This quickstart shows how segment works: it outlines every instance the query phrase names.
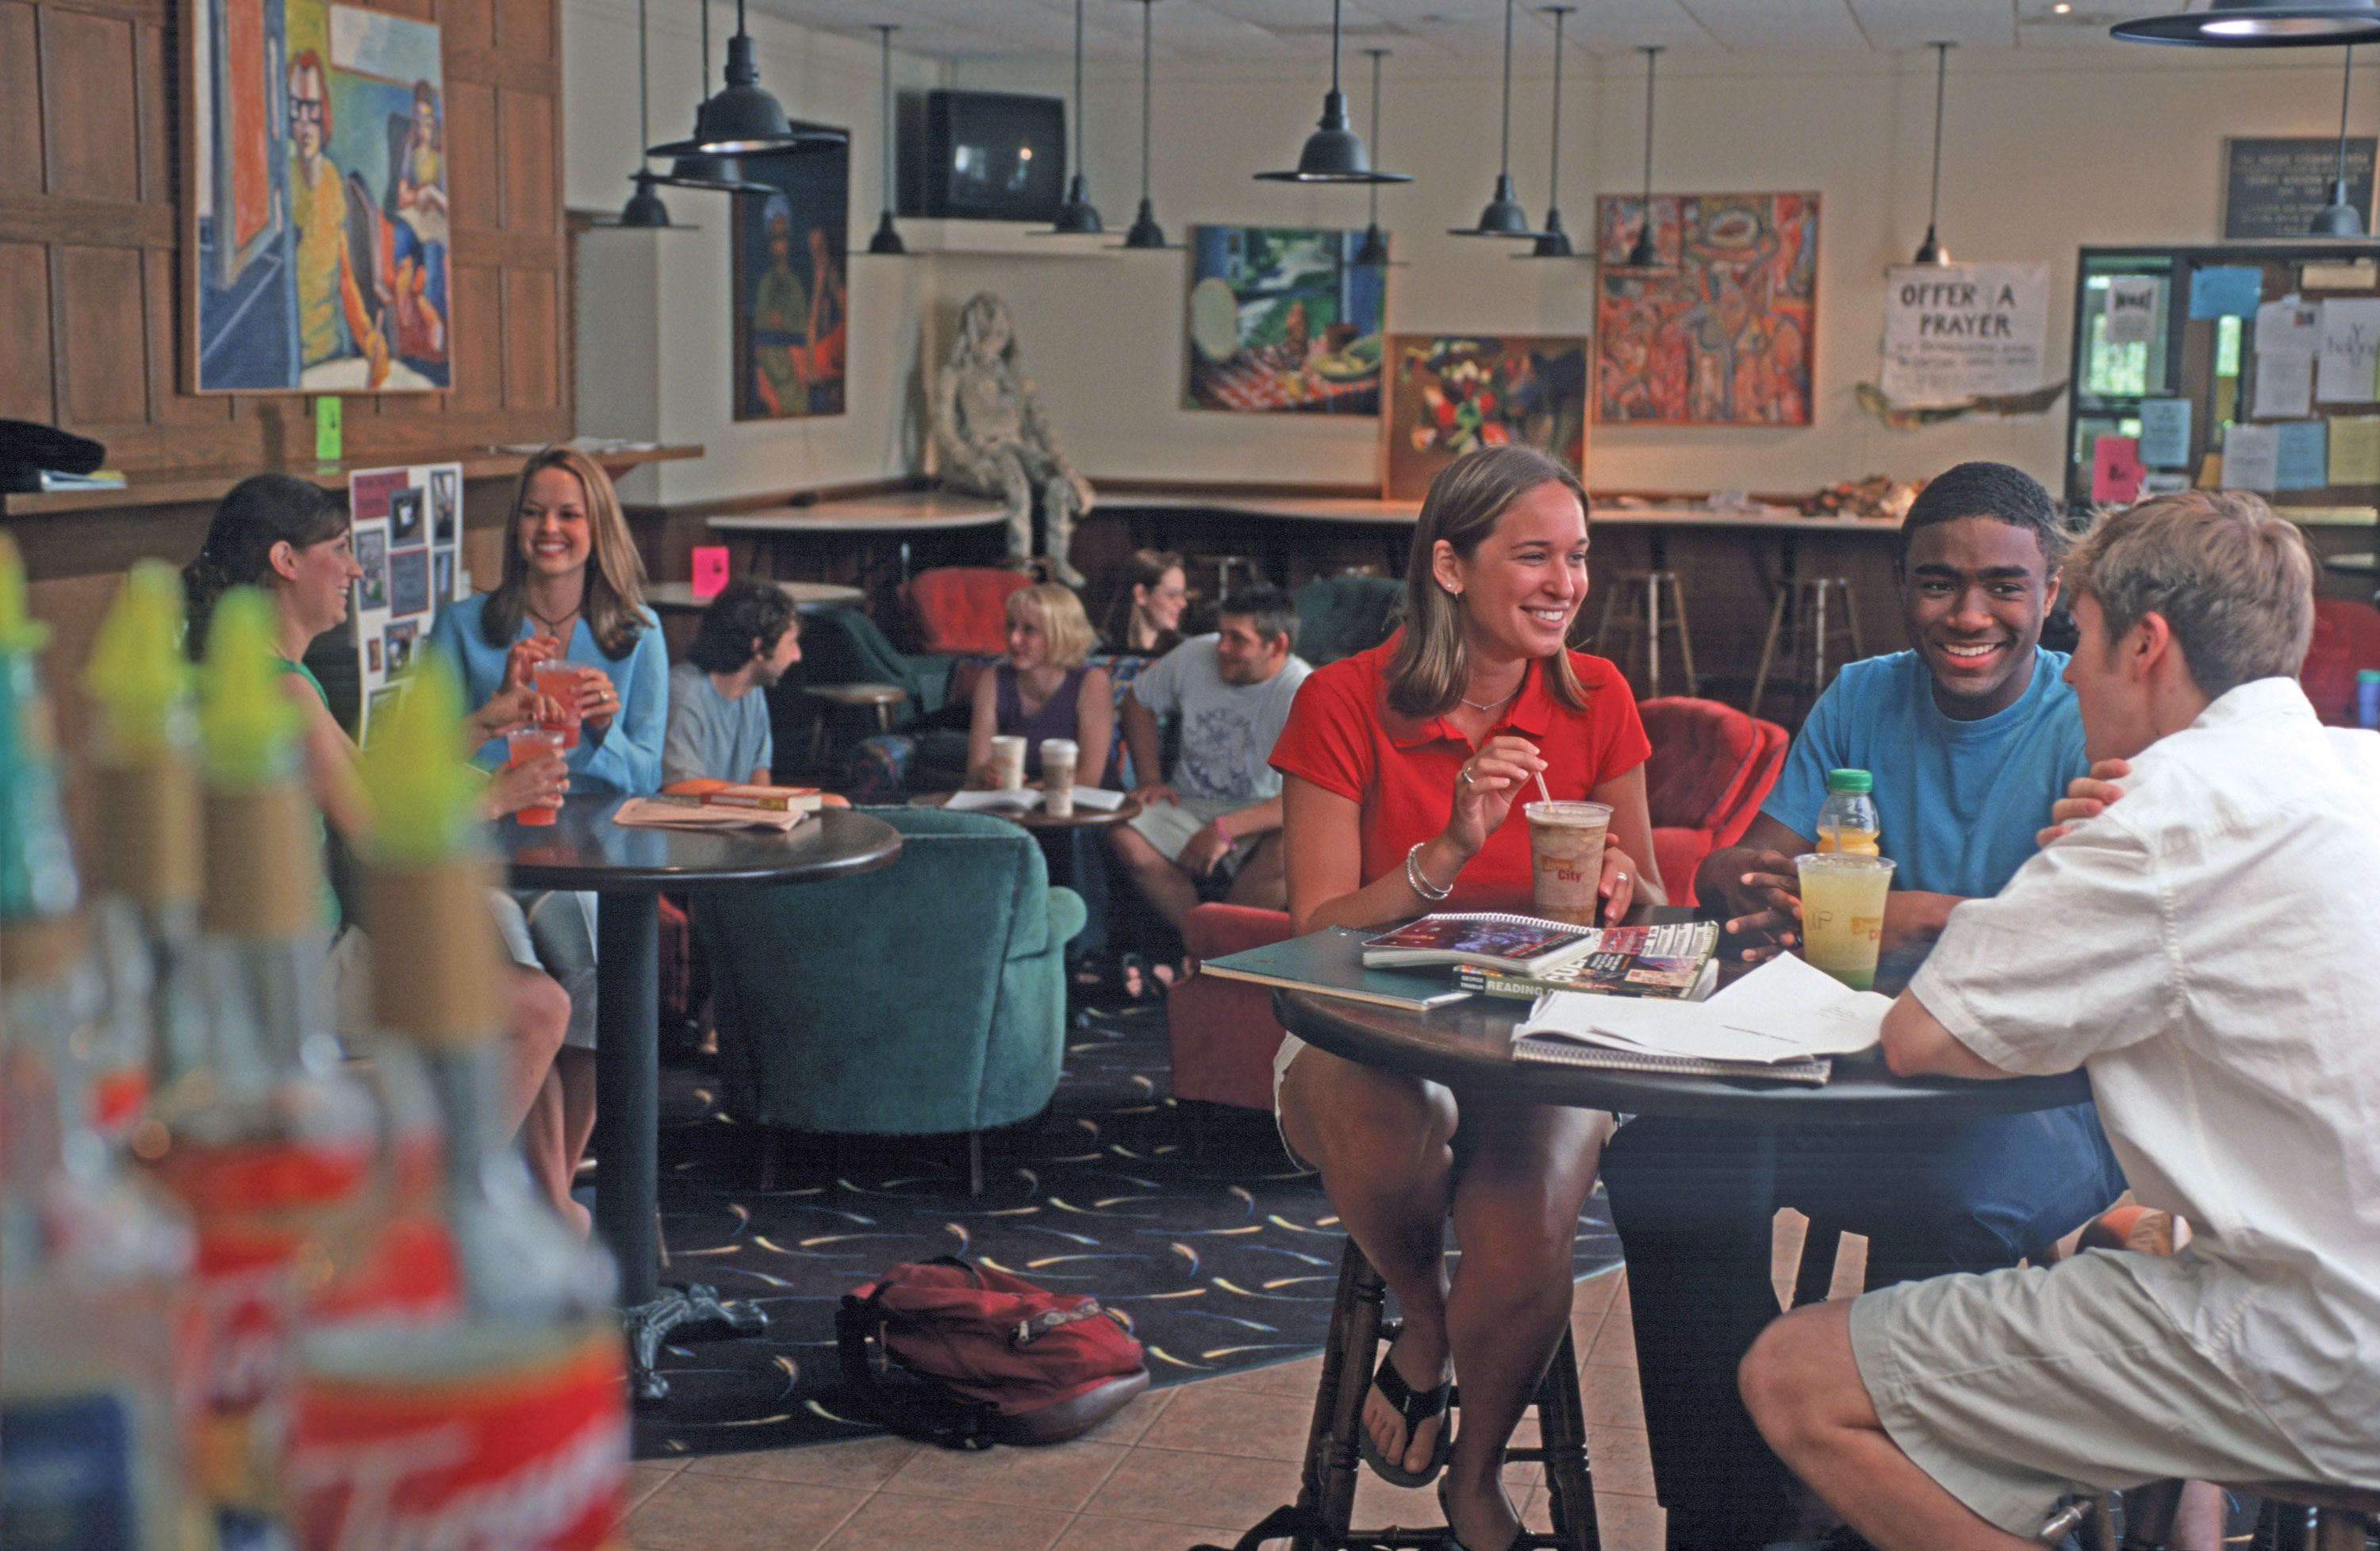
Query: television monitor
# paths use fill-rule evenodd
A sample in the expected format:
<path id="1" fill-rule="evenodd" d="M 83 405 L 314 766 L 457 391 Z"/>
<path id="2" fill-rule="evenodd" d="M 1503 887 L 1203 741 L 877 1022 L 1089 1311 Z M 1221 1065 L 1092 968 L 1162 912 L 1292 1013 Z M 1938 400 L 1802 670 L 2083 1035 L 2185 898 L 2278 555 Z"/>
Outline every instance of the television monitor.
<path id="1" fill-rule="evenodd" d="M 927 94 L 924 131 L 922 212 L 930 217 L 1038 223 L 1053 221 L 1062 201 L 1066 175 L 1065 109 L 1061 99 L 1011 93 L 939 90 Z"/>

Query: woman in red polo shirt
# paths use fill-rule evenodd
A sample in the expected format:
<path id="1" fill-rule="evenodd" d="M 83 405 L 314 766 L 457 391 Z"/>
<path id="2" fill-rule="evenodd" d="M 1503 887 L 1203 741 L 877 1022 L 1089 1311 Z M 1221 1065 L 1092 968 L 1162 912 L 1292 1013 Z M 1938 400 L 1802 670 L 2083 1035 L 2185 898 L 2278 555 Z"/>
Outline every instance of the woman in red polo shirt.
<path id="1" fill-rule="evenodd" d="M 1407 624 L 1383 646 L 1318 670 L 1301 689 L 1270 762 L 1284 773 L 1284 849 L 1294 929 L 1383 926 L 1437 909 L 1529 910 L 1533 898 L 1527 825 L 1517 810 L 1542 777 L 1554 799 L 1591 798 L 1613 807 L 1600 891 L 1613 920 L 1640 894 L 1660 902 L 1642 766 L 1650 749 L 1624 678 L 1610 663 L 1564 648 L 1587 590 L 1585 490 L 1564 467 L 1528 448 L 1505 445 L 1463 456 L 1434 479 L 1421 511 L 1409 563 Z M 1596 1111 L 1511 1103 L 1356 1064 L 1291 1037 L 1276 1061 L 1276 1106 L 1287 1145 L 1316 1166 L 1344 1224 L 1395 1293 L 1405 1321 L 1366 1400 L 1364 1456 L 1386 1480 L 1418 1486 L 1447 1467 L 1440 1496 L 1461 1546 L 1504 1551 L 1520 1522 L 1499 1481 L 1503 1448 L 1570 1315 L 1575 1218 L 1592 1184 L 1611 1117 Z M 1445 1216 L 1451 1209 L 1463 1252 L 1460 1276 L 1449 1279 L 1440 1254 Z M 1445 1385 L 1461 1374 L 1463 1425 L 1449 1446 Z"/>

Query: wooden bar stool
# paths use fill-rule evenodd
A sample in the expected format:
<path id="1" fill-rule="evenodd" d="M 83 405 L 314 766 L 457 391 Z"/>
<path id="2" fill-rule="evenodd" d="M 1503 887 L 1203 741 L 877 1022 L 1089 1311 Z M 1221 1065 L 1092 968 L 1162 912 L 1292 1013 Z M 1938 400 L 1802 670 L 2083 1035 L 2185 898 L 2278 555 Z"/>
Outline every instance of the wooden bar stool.
<path id="1" fill-rule="evenodd" d="M 1661 632 L 1672 631 L 1684 673 L 1686 696 L 1696 695 L 1698 682 L 1678 576 L 1672 570 L 1621 570 L 1606 598 L 1591 648 L 1596 654 L 1609 657 L 1625 674 L 1632 666 L 1640 639 L 1645 646 L 1645 699 L 1661 697 Z M 1605 650 L 1606 637 L 1616 631 L 1622 638 L 1622 656 Z M 1625 607 L 1615 624 L 1614 612 Z"/>
<path id="2" fill-rule="evenodd" d="M 1786 635 L 1781 678 L 1798 687 L 1805 685 L 1814 701 L 1831 680 L 1830 659 L 1833 670 L 1865 655 L 1860 634 L 1855 601 L 1847 576 L 1791 577 L 1781 585 L 1772 608 L 1747 711 L 1757 717 L 1773 666 L 1777 666 L 1780 627 Z M 1832 648 L 1847 639 L 1850 649 L 1848 656 L 1832 653 Z"/>
<path id="3" fill-rule="evenodd" d="M 861 683 L 806 685 L 802 692 L 814 701 L 808 757 L 814 764 L 823 757 L 826 720 L 832 707 L 873 707 L 880 733 L 892 729 L 892 708 L 907 701 L 906 690 L 888 683 Z"/>
<path id="4" fill-rule="evenodd" d="M 1220 604 L 1232 590 L 1232 579 L 1235 574 L 1244 575 L 1246 581 L 1252 585 L 1262 578 L 1257 562 L 1251 557 L 1236 554 L 1198 554 L 1189 557 L 1189 565 L 1195 569 L 1213 568 L 1217 585 L 1213 603 Z"/>

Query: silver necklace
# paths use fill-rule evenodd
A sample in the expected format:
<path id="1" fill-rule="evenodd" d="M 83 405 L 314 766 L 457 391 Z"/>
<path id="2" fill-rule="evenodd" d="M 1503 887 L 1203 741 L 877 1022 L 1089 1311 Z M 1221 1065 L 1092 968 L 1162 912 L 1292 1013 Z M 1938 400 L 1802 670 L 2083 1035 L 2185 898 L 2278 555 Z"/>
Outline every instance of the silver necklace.
<path id="1" fill-rule="evenodd" d="M 1484 711 L 1492 710 L 1514 698 L 1520 691 L 1517 685 L 1515 690 L 1495 701 L 1484 703 L 1470 701 L 1458 696 L 1463 704 Z"/>

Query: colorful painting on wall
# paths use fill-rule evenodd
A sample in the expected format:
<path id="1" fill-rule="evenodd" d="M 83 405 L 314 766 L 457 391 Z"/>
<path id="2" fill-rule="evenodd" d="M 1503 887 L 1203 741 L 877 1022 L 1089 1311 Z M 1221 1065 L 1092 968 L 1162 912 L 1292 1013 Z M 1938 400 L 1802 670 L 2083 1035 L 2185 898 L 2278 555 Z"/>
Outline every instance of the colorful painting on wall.
<path id="1" fill-rule="evenodd" d="M 1628 270 L 1623 262 L 1640 230 L 1642 200 L 1605 196 L 1597 200 L 1597 240 L 1601 264 L 1597 312 L 1597 418 L 1601 421 L 1669 424 L 1804 425 L 1811 423 L 1818 195 L 1800 193 L 1653 197 L 1653 225 L 1659 269 Z"/>
<path id="2" fill-rule="evenodd" d="M 190 385 L 197 392 L 374 393 L 446 390 L 453 382 L 447 273 L 448 205 L 440 30 L 435 25 L 322 0 L 193 0 L 188 79 L 195 131 L 189 161 L 193 228 L 187 240 L 195 334 Z"/>
<path id="3" fill-rule="evenodd" d="M 1352 262 L 1361 236 L 1352 232 L 1258 227 L 1193 226 L 1190 230 L 1192 277 L 1188 312 L 1189 406 L 1245 412 L 1292 412 L 1372 415 L 1378 414 L 1385 270 Z"/>
<path id="4" fill-rule="evenodd" d="M 1481 446 L 1525 443 L 1555 455 L 1576 470 L 1585 465 L 1588 341 L 1582 336 L 1390 335 L 1385 359 L 1389 386 L 1383 495 L 1390 500 L 1419 500 L 1437 473 L 1458 455 Z"/>
<path id="5" fill-rule="evenodd" d="M 746 160 L 745 176 L 776 186 L 777 193 L 733 197 L 735 416 L 739 420 L 844 414 L 846 303 L 844 274 L 848 188 L 848 149 L 840 145 L 829 151 Z"/>

